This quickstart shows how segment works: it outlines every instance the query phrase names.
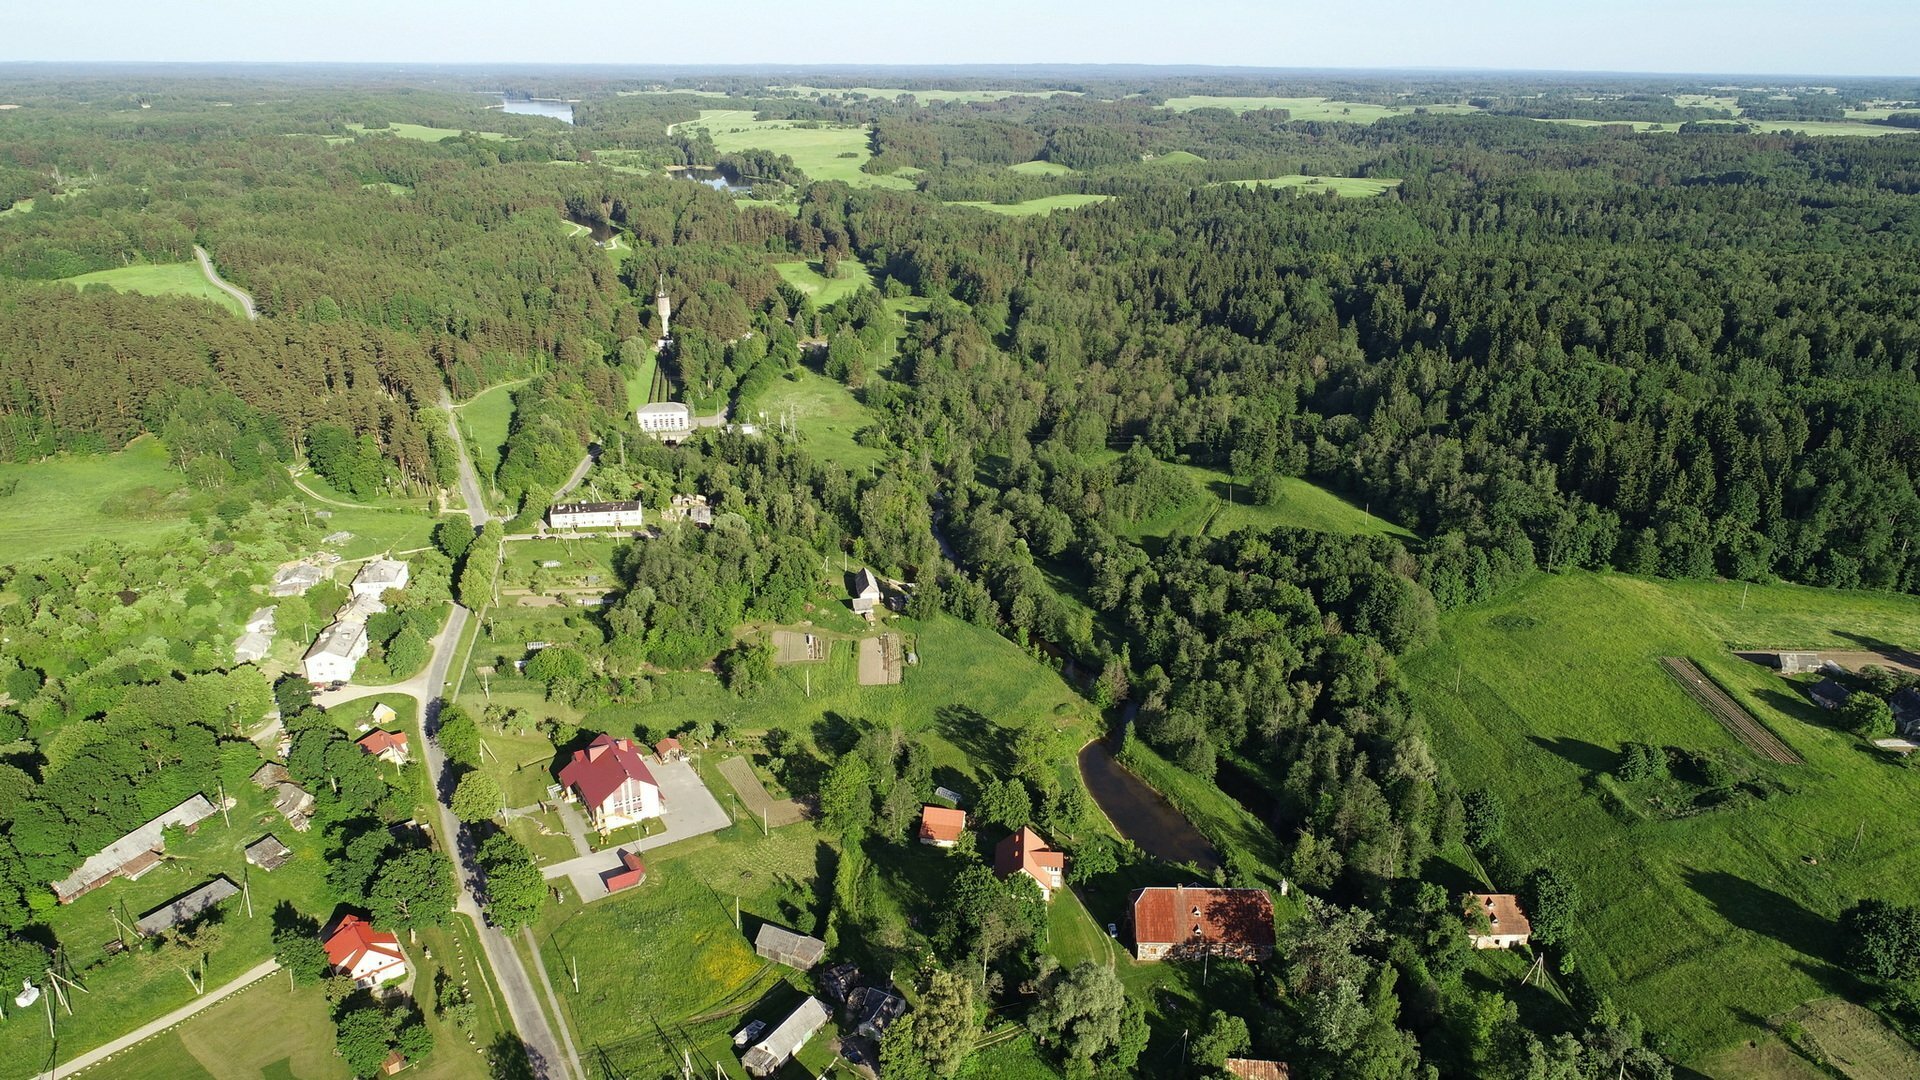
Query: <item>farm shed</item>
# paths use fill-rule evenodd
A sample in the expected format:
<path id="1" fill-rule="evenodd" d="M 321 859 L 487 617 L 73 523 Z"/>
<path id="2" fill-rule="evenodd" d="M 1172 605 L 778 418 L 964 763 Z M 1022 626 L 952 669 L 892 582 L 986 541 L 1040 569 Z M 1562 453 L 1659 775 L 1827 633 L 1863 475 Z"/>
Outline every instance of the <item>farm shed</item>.
<path id="1" fill-rule="evenodd" d="M 827 1024 L 831 1016 L 827 1006 L 810 995 L 767 1037 L 748 1051 L 742 1063 L 751 1075 L 758 1077 L 769 1076 L 784 1066 L 793 1056 L 819 1029 Z"/>
<path id="2" fill-rule="evenodd" d="M 245 848 L 245 858 L 247 862 L 270 872 L 282 866 L 291 856 L 292 852 L 271 833 Z"/>
<path id="3" fill-rule="evenodd" d="M 1800 674 L 1818 671 L 1821 666 L 1821 659 L 1816 653 L 1802 652 L 1782 652 L 1778 654 L 1777 661 L 1780 672 L 1784 675 Z"/>
<path id="4" fill-rule="evenodd" d="M 217 876 L 206 884 L 165 904 L 141 917 L 135 924 L 136 931 L 143 937 L 148 937 L 191 920 L 221 902 L 238 893 L 240 889 L 224 876 Z"/>
<path id="5" fill-rule="evenodd" d="M 819 939 L 799 934 L 769 923 L 762 926 L 755 940 L 755 952 L 762 957 L 802 970 L 812 969 L 822 958 L 826 948 L 825 943 Z"/>
<path id="6" fill-rule="evenodd" d="M 117 876 L 135 879 L 158 863 L 157 853 L 165 850 L 164 829 L 176 826 L 192 829 L 216 812 L 215 806 L 202 795 L 196 795 L 120 838 L 83 862 L 73 874 L 52 885 L 60 902 L 66 904 Z"/>
<path id="7" fill-rule="evenodd" d="M 1847 688 L 1831 678 L 1827 678 L 1811 686 L 1807 691 L 1810 698 L 1814 703 L 1824 709 L 1838 709 L 1843 705 L 1851 694 Z"/>
<path id="8" fill-rule="evenodd" d="M 602 881 L 609 894 L 637 886 L 646 880 L 646 869 L 643 861 L 638 854 L 624 849 L 619 852 L 620 865 L 602 874 Z"/>

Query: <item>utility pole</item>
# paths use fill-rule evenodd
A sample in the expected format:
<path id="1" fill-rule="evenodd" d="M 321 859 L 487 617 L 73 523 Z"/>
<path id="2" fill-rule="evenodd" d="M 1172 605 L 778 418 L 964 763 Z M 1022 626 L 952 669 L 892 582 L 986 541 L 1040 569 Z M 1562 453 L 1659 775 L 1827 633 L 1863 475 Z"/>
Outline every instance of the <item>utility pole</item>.
<path id="1" fill-rule="evenodd" d="M 230 821 L 228 804 L 224 794 L 224 783 L 222 780 L 219 785 L 218 791 L 223 819 L 223 824 L 230 828 Z"/>

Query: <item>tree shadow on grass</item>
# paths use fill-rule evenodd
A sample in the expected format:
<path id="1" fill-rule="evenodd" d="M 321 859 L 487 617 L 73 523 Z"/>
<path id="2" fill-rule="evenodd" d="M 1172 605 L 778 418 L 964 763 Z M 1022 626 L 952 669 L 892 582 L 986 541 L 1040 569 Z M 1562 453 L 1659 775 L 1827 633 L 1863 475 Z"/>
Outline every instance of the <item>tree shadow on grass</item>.
<path id="1" fill-rule="evenodd" d="M 963 752 L 970 761 L 985 762 L 1001 760 L 1007 756 L 1007 744 L 1011 741 L 984 713 L 965 705 L 951 704 L 936 708 L 933 715 L 938 732 Z"/>
<path id="2" fill-rule="evenodd" d="M 1616 751 L 1585 741 L 1566 737 L 1552 738 L 1536 735 L 1528 737 L 1535 745 L 1556 755 L 1588 773 L 1603 773 L 1612 771 L 1619 762 L 1619 755 Z"/>
<path id="3" fill-rule="evenodd" d="M 1836 971 L 1831 965 L 1835 955 L 1836 937 L 1833 922 L 1773 889 L 1722 871 L 1685 870 L 1686 885 L 1713 905 L 1716 912 L 1731 925 L 1775 940 L 1819 963 L 1802 967 L 1824 984 L 1831 983 Z"/>

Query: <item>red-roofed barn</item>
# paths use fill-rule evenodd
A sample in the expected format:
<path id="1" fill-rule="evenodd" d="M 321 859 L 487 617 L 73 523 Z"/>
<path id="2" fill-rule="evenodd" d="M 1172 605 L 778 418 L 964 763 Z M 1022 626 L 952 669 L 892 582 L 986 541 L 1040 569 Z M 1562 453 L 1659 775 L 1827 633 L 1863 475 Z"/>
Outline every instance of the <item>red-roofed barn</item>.
<path id="1" fill-rule="evenodd" d="M 345 916 L 323 944 L 331 965 L 360 987 L 369 988 L 388 982 L 405 978 L 407 974 L 406 958 L 395 935 L 374 929 L 369 922 L 350 914 Z"/>
<path id="2" fill-rule="evenodd" d="M 575 752 L 570 761 L 559 773 L 560 783 L 574 791 L 585 808 L 593 825 L 603 833 L 663 814 L 661 792 L 642 756 L 631 740 L 600 734 L 587 748 Z"/>
<path id="3" fill-rule="evenodd" d="M 1165 887 L 1135 890 L 1130 899 L 1127 918 L 1138 960 L 1182 959 L 1210 955 L 1261 961 L 1271 956 L 1276 939 L 1272 898 L 1262 889 L 1237 888 Z"/>

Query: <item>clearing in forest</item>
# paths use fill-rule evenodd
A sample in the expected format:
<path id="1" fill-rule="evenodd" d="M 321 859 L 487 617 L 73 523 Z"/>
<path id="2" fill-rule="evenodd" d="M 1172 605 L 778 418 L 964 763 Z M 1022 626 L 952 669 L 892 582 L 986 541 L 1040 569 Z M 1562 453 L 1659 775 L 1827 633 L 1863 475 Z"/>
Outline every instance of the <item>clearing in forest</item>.
<path id="1" fill-rule="evenodd" d="M 787 282 L 809 296 L 817 307 L 826 306 L 873 285 L 872 274 L 865 265 L 855 260 L 849 259 L 838 262 L 834 278 L 826 277 L 817 264 L 800 260 L 786 261 L 773 264 L 773 269 Z"/>
<path id="2" fill-rule="evenodd" d="M 1346 197 L 1376 197 L 1401 184 L 1398 178 L 1374 178 L 1289 175 L 1271 178 L 1226 181 L 1232 185 L 1253 188 L 1282 187 L 1300 187 L 1311 193 L 1329 192 Z"/>
<path id="3" fill-rule="evenodd" d="M 196 262 L 190 260 L 177 263 L 143 264 L 89 273 L 61 279 L 65 283 L 82 288 L 93 285 L 105 285 L 121 292 L 152 296 L 183 296 L 208 300 L 237 315 L 245 315 L 237 300 L 207 280 Z"/>
<path id="4" fill-rule="evenodd" d="M 1031 199 L 1016 203 L 997 203 L 981 201 L 962 201 L 948 204 L 972 207 L 1008 216 L 1027 216 L 1050 213 L 1056 210 L 1073 209 L 1106 201 L 1114 196 L 1103 194 L 1065 193 Z"/>
<path id="5" fill-rule="evenodd" d="M 1479 111 L 1465 104 L 1402 105 L 1392 106 L 1337 100 L 1323 97 L 1241 96 L 1193 95 L 1168 99 L 1163 106 L 1178 113 L 1203 108 L 1220 108 L 1238 113 L 1263 109 L 1286 109 L 1295 121 L 1336 121 L 1368 124 L 1392 116 L 1407 114 L 1420 110 L 1431 113 L 1468 113 Z"/>
<path id="6" fill-rule="evenodd" d="M 142 435 L 117 454 L 61 455 L 31 463 L 0 463 L 0 564 L 81 548 L 98 538 L 127 543 L 147 543 L 185 522 L 195 503 L 183 474 L 170 468 L 167 450 L 157 438 Z"/>
<path id="7" fill-rule="evenodd" d="M 461 423 L 469 438 L 474 467 L 483 482 L 491 481 L 502 459 L 515 409 L 512 392 L 527 381 L 523 379 L 496 385 L 457 406 Z"/>
<path id="8" fill-rule="evenodd" d="M 1809 648 L 1855 647 L 1861 638 L 1920 644 L 1920 600 L 1883 593 L 1703 582 L 1656 582 L 1615 574 L 1541 575 L 1496 600 L 1444 615 L 1432 644 L 1407 656 L 1402 667 L 1416 706 L 1432 725 L 1435 747 L 1464 789 L 1486 788 L 1506 807 L 1499 847 L 1516 869 L 1551 863 L 1575 885 L 1580 899 L 1568 948 L 1598 989 L 1641 1016 L 1684 1064 L 1769 1033 L 1763 1020 L 1857 982 L 1839 967 L 1834 920 L 1861 897 L 1920 902 L 1920 820 L 1904 808 L 1920 805 L 1920 771 L 1899 768 L 1835 725 L 1778 675 L 1729 651 L 1789 640 Z M 1664 656 L 1689 656 L 1733 702 L 1782 736 L 1806 762 L 1798 767 L 1755 758 L 1661 669 Z M 1677 749 L 1683 764 L 1703 754 L 1724 764 L 1733 782 L 1718 787 L 1690 764 L 1675 766 L 1673 779 L 1627 782 L 1614 775 L 1629 741 Z"/>
<path id="9" fill-rule="evenodd" d="M 703 126 L 709 131 L 716 149 L 725 154 L 756 148 L 788 156 L 812 180 L 840 180 L 857 187 L 883 187 L 906 190 L 915 186 L 906 176 L 870 174 L 860 169 L 871 158 L 870 131 L 866 125 L 837 125 L 814 121 L 757 120 L 746 110 L 703 111 L 700 120 L 689 122 L 687 126 Z"/>

